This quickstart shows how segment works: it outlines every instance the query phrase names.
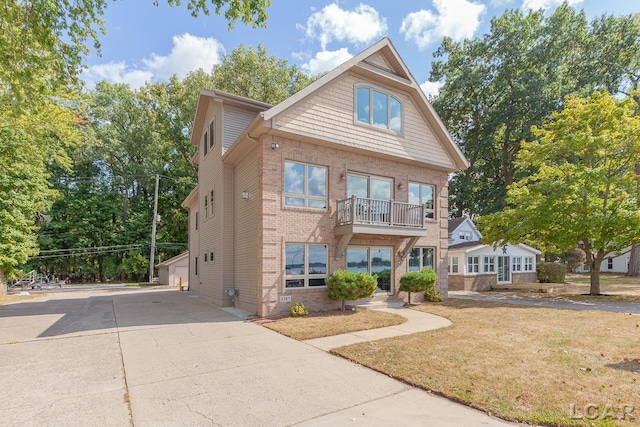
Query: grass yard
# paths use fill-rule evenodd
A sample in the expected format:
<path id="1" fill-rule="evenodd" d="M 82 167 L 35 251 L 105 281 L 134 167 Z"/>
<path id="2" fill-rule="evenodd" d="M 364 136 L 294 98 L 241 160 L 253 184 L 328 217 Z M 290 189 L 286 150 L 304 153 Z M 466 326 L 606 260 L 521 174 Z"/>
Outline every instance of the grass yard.
<path id="1" fill-rule="evenodd" d="M 307 316 L 301 317 L 290 317 L 262 324 L 266 327 L 282 334 L 298 340 L 304 340 L 323 337 L 364 330 L 372 329 L 401 324 L 408 320 L 400 315 L 378 311 L 359 309 L 356 311 L 334 311 L 323 313 L 312 313 Z"/>
<path id="2" fill-rule="evenodd" d="M 524 307 L 466 300 L 450 300 L 443 303 L 420 305 L 416 309 L 442 316 L 453 321 L 453 326 L 443 329 L 343 347 L 333 350 L 337 354 L 381 372 L 508 420 L 547 425 L 570 426 L 638 425 L 640 418 L 640 316 L 598 312 Z"/>
<path id="3" fill-rule="evenodd" d="M 565 299 L 577 301 L 589 301 L 587 300 L 618 302 L 633 302 L 640 303 L 640 278 L 636 277 L 628 277 L 620 273 L 600 273 L 600 285 L 603 296 L 592 296 L 588 295 L 590 291 L 590 277 L 588 273 L 568 273 L 565 279 L 564 288 L 557 293 L 548 293 L 550 294 L 522 291 L 507 291 L 509 292 L 496 291 L 505 294 L 516 294 L 530 297 L 545 298 Z"/>

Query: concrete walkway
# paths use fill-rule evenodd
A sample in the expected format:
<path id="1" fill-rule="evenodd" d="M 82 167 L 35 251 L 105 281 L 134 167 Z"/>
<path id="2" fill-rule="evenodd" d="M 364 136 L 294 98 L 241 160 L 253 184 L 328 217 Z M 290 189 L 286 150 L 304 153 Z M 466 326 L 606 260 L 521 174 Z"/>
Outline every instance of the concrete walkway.
<path id="1" fill-rule="evenodd" d="M 509 424 L 467 407 L 433 395 L 328 353 L 311 345 L 293 340 L 254 324 L 176 290 L 134 289 L 105 291 L 51 292 L 46 297 L 0 306 L 0 419 L 3 426 L 280 426 L 328 426 L 355 425 L 378 426 L 504 426 Z"/>
<path id="2" fill-rule="evenodd" d="M 449 291 L 448 296 L 450 298 L 497 302 L 516 305 L 578 310 L 590 310 L 621 313 L 626 313 L 640 315 L 640 304 L 636 303 L 624 302 L 588 301 L 576 301 L 564 299 L 559 299 L 543 297 L 539 298 L 523 296 L 515 294 L 511 295 L 507 294 L 497 294 L 490 292 L 456 291 Z"/>
<path id="3" fill-rule="evenodd" d="M 452 325 L 449 320 L 436 315 L 406 308 L 401 300 L 393 303 L 373 302 L 356 305 L 360 307 L 397 314 L 407 318 L 407 322 L 398 325 L 350 333 L 327 337 L 305 340 L 304 342 L 322 350 L 327 351 L 333 348 L 357 343 L 361 342 L 370 341 L 432 330 Z"/>

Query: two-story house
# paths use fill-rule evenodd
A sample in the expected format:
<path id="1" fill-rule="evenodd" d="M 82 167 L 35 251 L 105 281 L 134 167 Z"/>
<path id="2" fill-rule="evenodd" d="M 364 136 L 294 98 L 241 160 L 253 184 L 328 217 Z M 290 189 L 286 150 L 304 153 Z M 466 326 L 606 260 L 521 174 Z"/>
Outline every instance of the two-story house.
<path id="1" fill-rule="evenodd" d="M 481 242 L 482 236 L 471 219 L 466 216 L 449 220 L 448 224 L 449 236 L 448 259 L 448 280 L 449 290 L 461 290 L 484 291 L 491 290 L 493 285 L 501 285 L 521 283 L 532 283 L 537 282 L 536 261 L 541 252 L 525 244 L 493 246 Z"/>
<path id="2" fill-rule="evenodd" d="M 198 165 L 198 185 L 182 204 L 189 210 L 189 289 L 219 306 L 235 306 L 263 317 L 288 313 L 292 303 L 302 302 L 311 310 L 337 309 L 341 303 L 328 299 L 325 278 L 339 268 L 378 274 L 378 298 L 398 296 L 399 277 L 408 270 L 431 266 L 439 274 L 438 289 L 447 295 L 447 175 L 469 165 L 388 38 L 383 39 L 276 106 L 222 92 L 202 90 L 199 97 L 191 140 L 199 148 L 192 161 Z"/>

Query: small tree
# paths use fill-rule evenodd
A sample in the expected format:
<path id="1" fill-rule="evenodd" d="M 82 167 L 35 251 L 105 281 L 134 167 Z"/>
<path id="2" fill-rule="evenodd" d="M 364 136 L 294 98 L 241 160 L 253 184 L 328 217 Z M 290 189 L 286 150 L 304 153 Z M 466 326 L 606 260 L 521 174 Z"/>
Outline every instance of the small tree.
<path id="1" fill-rule="evenodd" d="M 408 303 L 411 304 L 411 292 L 424 292 L 434 288 L 437 279 L 437 275 L 433 269 L 425 268 L 419 271 L 411 271 L 404 274 L 400 279 L 400 286 L 399 291 L 408 292 Z"/>
<path id="2" fill-rule="evenodd" d="M 374 293 L 377 287 L 377 275 L 372 275 L 365 273 L 356 273 L 346 270 L 337 270 L 327 278 L 325 282 L 329 291 L 328 297 L 333 300 L 342 300 L 342 311 L 345 311 L 345 301 L 369 297 Z"/>

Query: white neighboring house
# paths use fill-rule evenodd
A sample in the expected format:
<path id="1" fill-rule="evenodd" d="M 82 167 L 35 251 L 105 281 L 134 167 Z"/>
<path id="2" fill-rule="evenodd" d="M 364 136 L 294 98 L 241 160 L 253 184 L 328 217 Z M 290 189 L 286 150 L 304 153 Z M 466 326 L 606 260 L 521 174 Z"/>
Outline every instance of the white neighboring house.
<path id="1" fill-rule="evenodd" d="M 467 216 L 449 220 L 448 225 L 449 236 L 448 257 L 448 282 L 449 290 L 460 290 L 489 291 L 494 284 L 529 283 L 537 281 L 536 264 L 536 258 L 541 252 L 524 244 L 499 246 L 494 250 L 492 246 L 481 243 L 482 236 L 472 221 Z"/>
<path id="2" fill-rule="evenodd" d="M 176 288 L 179 284 L 180 278 L 182 278 L 182 285 L 185 291 L 188 287 L 189 276 L 188 271 L 189 252 L 188 251 L 167 260 L 157 265 L 159 279 L 159 283 L 163 285 L 175 286 Z"/>
<path id="3" fill-rule="evenodd" d="M 617 256 L 612 258 L 603 260 L 603 261 L 600 267 L 600 272 L 624 273 L 628 272 L 630 257 L 630 247 L 628 247 L 622 251 L 622 255 Z M 583 265 L 574 270 L 577 273 L 586 273 L 590 271 L 590 267 L 586 262 Z"/>

